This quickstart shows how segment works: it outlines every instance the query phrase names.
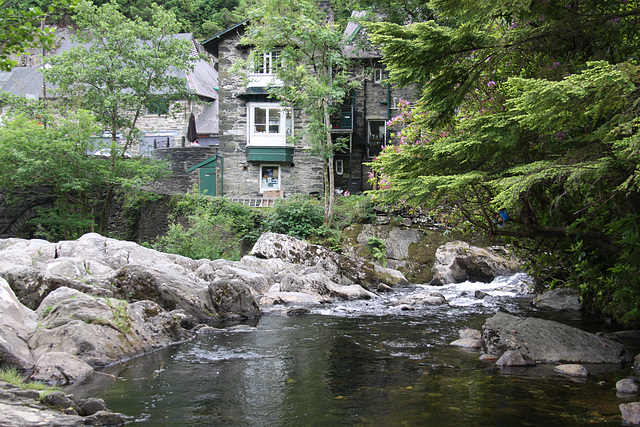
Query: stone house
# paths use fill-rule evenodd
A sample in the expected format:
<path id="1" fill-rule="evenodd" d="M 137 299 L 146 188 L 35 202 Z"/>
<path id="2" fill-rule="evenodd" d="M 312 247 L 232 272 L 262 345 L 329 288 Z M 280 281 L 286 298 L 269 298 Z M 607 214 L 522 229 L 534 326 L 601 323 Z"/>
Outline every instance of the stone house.
<path id="1" fill-rule="evenodd" d="M 214 57 L 219 79 L 220 116 L 219 121 L 219 143 L 217 156 L 190 168 L 189 172 L 196 174 L 201 188 L 213 188 L 210 180 L 216 180 L 220 195 L 233 198 L 269 198 L 297 194 L 320 194 L 323 190 L 323 164 L 320 158 L 311 154 L 307 143 L 299 138 L 289 139 L 304 129 L 305 119 L 295 106 L 282 105 L 268 96 L 267 88 L 274 78 L 274 70 L 279 54 L 276 50 L 262 56 L 262 63 L 251 68 L 247 76 L 233 68 L 237 61 L 248 62 L 251 47 L 240 43 L 247 25 L 245 21 L 209 38 L 202 43 L 206 51 Z M 366 165 L 386 143 L 388 136 L 385 122 L 395 115 L 397 100 L 414 98 L 412 90 L 395 88 L 383 82 L 385 74 L 380 55 L 372 49 L 359 48 L 364 30 L 360 24 L 352 23 L 346 28 L 345 37 L 355 45 L 344 53 L 352 58 L 354 63 L 353 76 L 361 81 L 361 88 L 354 91 L 332 120 L 334 138 L 345 138 L 348 142 L 348 151 L 334 155 L 336 192 L 348 191 L 353 194 L 372 188 L 368 181 L 369 169 Z M 206 167 L 212 172 L 215 165 L 223 176 L 198 172 L 199 166 Z"/>

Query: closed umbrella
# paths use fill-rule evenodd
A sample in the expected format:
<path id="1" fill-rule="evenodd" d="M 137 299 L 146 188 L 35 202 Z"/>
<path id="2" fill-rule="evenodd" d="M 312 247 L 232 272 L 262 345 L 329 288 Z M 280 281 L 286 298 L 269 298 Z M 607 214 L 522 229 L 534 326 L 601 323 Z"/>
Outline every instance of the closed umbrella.
<path id="1" fill-rule="evenodd" d="M 187 136 L 187 140 L 191 143 L 197 142 L 198 137 L 197 136 L 195 117 L 193 113 L 191 113 L 188 124 Z"/>

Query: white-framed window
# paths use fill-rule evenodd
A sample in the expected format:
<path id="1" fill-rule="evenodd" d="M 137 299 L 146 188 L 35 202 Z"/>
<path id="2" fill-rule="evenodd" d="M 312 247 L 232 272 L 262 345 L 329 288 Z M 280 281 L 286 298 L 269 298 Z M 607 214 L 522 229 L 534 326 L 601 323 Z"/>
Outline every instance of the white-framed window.
<path id="1" fill-rule="evenodd" d="M 253 68 L 252 72 L 255 74 L 275 74 L 276 70 L 281 64 L 281 50 L 276 49 L 266 53 L 261 53 L 255 54 L 253 61 Z"/>
<path id="2" fill-rule="evenodd" d="M 383 79 L 384 79 L 384 70 L 381 68 L 374 68 L 373 71 L 373 80 L 375 84 L 381 84 Z"/>
<path id="3" fill-rule="evenodd" d="M 277 146 L 282 146 L 286 144 L 287 138 L 293 136 L 293 117 L 291 108 L 282 106 L 276 103 L 251 103 L 247 105 L 249 110 L 248 133 L 248 145 Z"/>
<path id="4" fill-rule="evenodd" d="M 277 165 L 260 165 L 260 193 L 264 193 L 264 191 L 279 190 L 281 182 L 280 177 L 280 167 Z"/>
<path id="5" fill-rule="evenodd" d="M 369 145 L 374 146 L 381 146 L 385 144 L 386 136 L 386 120 L 368 120 L 368 137 Z"/>
<path id="6" fill-rule="evenodd" d="M 335 164 L 335 173 L 338 175 L 343 175 L 344 171 L 344 161 L 341 159 L 336 159 Z"/>

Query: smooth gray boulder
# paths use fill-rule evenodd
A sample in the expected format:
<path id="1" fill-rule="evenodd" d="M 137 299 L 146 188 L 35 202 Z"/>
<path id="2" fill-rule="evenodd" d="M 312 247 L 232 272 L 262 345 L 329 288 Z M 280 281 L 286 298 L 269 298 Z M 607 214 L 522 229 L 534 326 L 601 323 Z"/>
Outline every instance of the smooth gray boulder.
<path id="1" fill-rule="evenodd" d="M 631 362 L 631 356 L 622 344 L 607 339 L 557 322 L 535 318 L 523 318 L 504 313 L 498 313 L 485 321 L 483 328 L 483 349 L 485 353 L 497 356 L 501 355 L 508 350 L 518 350 L 538 363 L 605 363 L 622 364 Z"/>
<path id="2" fill-rule="evenodd" d="M 30 369 L 34 363 L 34 359 L 29 348 L 28 341 L 30 334 L 36 330 L 37 326 L 37 314 L 19 302 L 6 280 L 0 278 L 0 364 L 6 364 L 14 366 L 21 369 Z"/>
<path id="3" fill-rule="evenodd" d="M 490 282 L 498 276 L 511 275 L 522 271 L 522 267 L 518 261 L 506 258 L 487 249 L 470 245 L 460 241 L 453 241 L 440 246 L 436 252 L 436 260 L 432 269 L 433 275 L 430 285 L 441 285 L 453 283 L 460 283 L 465 281 L 480 282 Z"/>
<path id="4" fill-rule="evenodd" d="M 554 372 L 556 372 L 562 375 L 573 377 L 582 378 L 586 378 L 589 374 L 587 369 L 583 365 L 577 364 L 560 364 L 554 368 Z"/>
<path id="5" fill-rule="evenodd" d="M 619 380 L 616 384 L 616 393 L 624 395 L 630 395 L 638 393 L 639 389 L 638 380 L 634 378 L 624 378 L 626 379 Z"/>
<path id="6" fill-rule="evenodd" d="M 412 294 L 394 303 L 393 305 L 398 306 L 402 306 L 406 305 L 414 308 L 418 308 L 426 306 L 431 306 L 446 305 L 448 304 L 445 297 L 441 293 L 437 292 L 421 292 Z"/>
<path id="7" fill-rule="evenodd" d="M 459 331 L 460 338 L 450 343 L 450 345 L 469 348 L 480 348 L 482 345 L 482 335 L 481 331 L 474 329 L 467 328 Z"/>
<path id="8" fill-rule="evenodd" d="M 139 301 L 131 304 L 122 300 L 103 298 L 96 298 L 68 288 L 59 288 L 44 299 L 39 309 L 41 326 L 32 333 L 28 342 L 34 357 L 39 358 L 50 352 L 64 352 L 76 356 L 92 366 L 104 366 L 125 358 L 141 354 L 183 339 L 187 336 L 187 332 L 181 328 L 172 315 L 151 301 Z"/>
<path id="9" fill-rule="evenodd" d="M 556 289 L 553 289 L 535 297 L 531 303 L 534 307 L 541 308 L 564 311 L 562 310 L 582 310 L 582 305 L 579 299 L 579 291 L 569 288 L 560 288 Z"/>
<path id="10" fill-rule="evenodd" d="M 512 367 L 535 366 L 536 362 L 527 355 L 518 350 L 512 349 L 504 352 L 496 362 L 495 364 L 499 366 L 508 367 Z"/>
<path id="11" fill-rule="evenodd" d="M 56 386 L 64 386 L 69 385 L 93 373 L 93 369 L 89 364 L 77 357 L 69 353 L 52 351 L 44 354 L 36 361 L 31 378 L 32 380 Z"/>
<path id="12" fill-rule="evenodd" d="M 625 425 L 640 425 L 640 402 L 633 402 L 629 403 L 621 404 L 619 406 L 622 416 L 622 420 Z"/>

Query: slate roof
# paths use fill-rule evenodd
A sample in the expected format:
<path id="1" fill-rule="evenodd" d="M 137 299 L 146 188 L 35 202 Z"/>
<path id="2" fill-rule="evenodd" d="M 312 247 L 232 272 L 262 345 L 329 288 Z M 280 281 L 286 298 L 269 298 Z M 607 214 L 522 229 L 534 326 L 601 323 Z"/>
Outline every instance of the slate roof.
<path id="1" fill-rule="evenodd" d="M 16 67 L 8 72 L 0 72 L 0 90 L 9 92 L 15 95 L 30 97 L 41 97 L 43 76 L 38 70 L 41 66 L 36 67 Z M 193 70 L 186 72 L 183 70 L 173 70 L 171 73 L 185 80 L 186 86 L 200 96 L 212 100 L 217 99 L 218 73 L 212 65 L 206 60 L 198 59 L 194 64 Z M 194 43 L 192 51 L 193 56 L 197 55 L 196 43 L 191 33 L 175 34 L 173 37 L 180 39 L 186 39 L 190 40 Z M 56 54 L 64 52 L 80 44 L 66 40 L 56 51 Z M 52 96 L 48 91 L 47 96 Z"/>

